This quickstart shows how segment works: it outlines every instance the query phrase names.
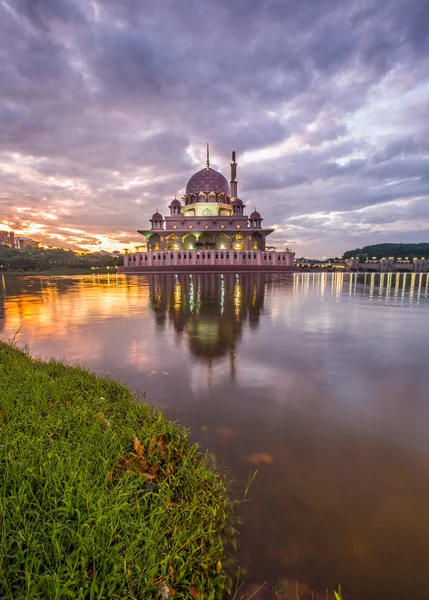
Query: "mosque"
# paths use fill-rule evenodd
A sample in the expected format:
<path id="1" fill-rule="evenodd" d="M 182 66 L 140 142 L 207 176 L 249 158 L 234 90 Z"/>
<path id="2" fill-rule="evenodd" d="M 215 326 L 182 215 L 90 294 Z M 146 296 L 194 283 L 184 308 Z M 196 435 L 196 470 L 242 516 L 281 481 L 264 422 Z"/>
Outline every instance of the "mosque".
<path id="1" fill-rule="evenodd" d="M 238 195 L 237 166 L 235 151 L 232 152 L 230 184 L 224 175 L 210 167 L 209 147 L 207 144 L 207 159 L 205 168 L 194 174 L 188 181 L 182 202 L 176 198 L 169 205 L 170 214 L 164 217 L 157 210 L 150 220 L 151 228 L 137 231 L 146 238 L 147 251 L 125 255 L 122 272 L 171 272 L 208 270 L 215 271 L 294 271 L 294 253 L 288 249 L 277 252 L 266 246 L 266 238 L 275 230 L 262 225 L 263 218 L 256 209 L 248 216 L 245 212 L 245 205 Z"/>

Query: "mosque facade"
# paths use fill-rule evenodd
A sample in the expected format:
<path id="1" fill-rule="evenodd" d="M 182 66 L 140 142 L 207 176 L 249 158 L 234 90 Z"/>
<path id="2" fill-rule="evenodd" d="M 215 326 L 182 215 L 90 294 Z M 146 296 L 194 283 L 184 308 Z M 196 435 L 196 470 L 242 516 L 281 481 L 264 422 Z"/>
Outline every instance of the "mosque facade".
<path id="1" fill-rule="evenodd" d="M 146 238 L 147 251 L 125 255 L 122 272 L 151 272 L 198 270 L 258 270 L 287 271 L 294 270 L 294 253 L 288 249 L 278 252 L 266 245 L 267 237 L 275 230 L 262 225 L 263 218 L 256 209 L 248 216 L 245 210 L 246 206 L 238 194 L 236 151 L 232 151 L 231 178 L 229 183 L 224 175 L 210 167 L 209 150 L 207 145 L 207 160 L 205 168 L 194 174 L 188 181 L 185 194 L 180 202 L 176 197 L 169 205 L 170 214 L 164 217 L 157 209 L 150 220 L 151 228 L 137 231 Z"/>

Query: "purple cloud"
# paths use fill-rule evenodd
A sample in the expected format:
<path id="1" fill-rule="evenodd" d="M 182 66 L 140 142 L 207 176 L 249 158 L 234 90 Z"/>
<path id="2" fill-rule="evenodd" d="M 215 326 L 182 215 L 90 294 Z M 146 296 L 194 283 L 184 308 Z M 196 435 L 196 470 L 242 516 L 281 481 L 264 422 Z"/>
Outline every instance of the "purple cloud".
<path id="1" fill-rule="evenodd" d="M 53 244 L 87 247 L 106 244 L 110 237 L 118 247 L 140 241 L 136 229 L 145 226 L 156 205 L 162 210 L 203 162 L 205 141 L 212 142 L 212 163 L 227 175 L 231 148 L 238 151 L 240 193 L 249 207 L 256 204 L 263 214 L 265 225 L 276 225 L 275 244 L 292 244 L 299 255 L 340 253 L 350 245 L 361 245 L 383 236 L 418 242 L 429 230 L 429 218 L 424 206 L 428 199 L 428 174 L 429 40 L 429 5 L 423 0 L 355 0 L 350 3 L 276 0 L 196 1 L 153 3 L 130 0 L 22 0 L 0 4 L 0 182 L 1 222 Z"/>

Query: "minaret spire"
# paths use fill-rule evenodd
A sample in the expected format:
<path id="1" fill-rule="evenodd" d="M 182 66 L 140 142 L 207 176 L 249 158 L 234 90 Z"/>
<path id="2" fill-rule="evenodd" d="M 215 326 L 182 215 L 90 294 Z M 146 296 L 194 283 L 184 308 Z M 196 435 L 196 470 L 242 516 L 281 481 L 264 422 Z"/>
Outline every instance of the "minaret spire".
<path id="1" fill-rule="evenodd" d="M 209 152 L 209 143 L 207 143 L 207 155 L 206 168 L 208 171 L 210 167 Z"/>
<path id="2" fill-rule="evenodd" d="M 237 174 L 237 170 L 236 155 L 235 151 L 232 151 L 231 173 L 231 179 L 230 183 L 231 191 L 231 197 L 235 198 L 236 200 L 238 197 L 238 191 Z"/>

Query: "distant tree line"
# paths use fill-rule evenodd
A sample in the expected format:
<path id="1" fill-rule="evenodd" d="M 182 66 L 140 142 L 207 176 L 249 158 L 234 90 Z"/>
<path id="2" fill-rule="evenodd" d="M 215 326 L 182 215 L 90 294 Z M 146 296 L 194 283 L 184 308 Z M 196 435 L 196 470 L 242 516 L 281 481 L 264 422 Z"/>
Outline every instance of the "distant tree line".
<path id="1" fill-rule="evenodd" d="M 349 258 L 356 257 L 362 262 L 368 259 L 374 258 L 379 259 L 392 257 L 395 259 L 408 257 L 411 261 L 414 257 L 420 258 L 422 257 L 429 258 L 429 243 L 384 243 L 380 244 L 370 245 L 348 251 L 343 254 L 343 258 Z"/>
<path id="2" fill-rule="evenodd" d="M 104 252 L 99 252 L 89 253 L 82 255 L 71 250 L 67 250 L 59 248 L 50 248 L 46 249 L 38 248 L 28 248 L 20 250 L 0 245 L 0 270 L 21 270 L 25 271 L 34 270 L 38 270 L 43 271 L 55 269 L 86 270 L 92 267 L 101 268 L 114 267 L 123 265 L 123 256 Z"/>

